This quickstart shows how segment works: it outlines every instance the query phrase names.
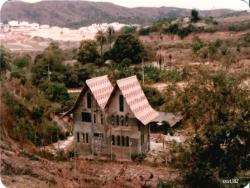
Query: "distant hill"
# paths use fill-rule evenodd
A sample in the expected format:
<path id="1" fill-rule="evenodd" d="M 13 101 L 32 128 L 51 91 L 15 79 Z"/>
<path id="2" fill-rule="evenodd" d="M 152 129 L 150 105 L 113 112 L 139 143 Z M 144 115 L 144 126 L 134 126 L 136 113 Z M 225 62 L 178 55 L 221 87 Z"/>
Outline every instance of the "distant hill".
<path id="1" fill-rule="evenodd" d="M 1 10 L 1 20 L 4 22 L 12 20 L 25 21 L 32 22 L 36 22 L 40 24 L 47 24 L 55 26 L 68 27 L 74 28 L 87 25 L 94 23 L 109 22 L 118 22 L 130 24 L 140 23 L 146 23 L 162 18 L 173 18 L 181 16 L 188 16 L 191 10 L 171 7 L 150 8 L 146 7 L 130 8 L 119 6 L 111 3 L 99 2 L 77 1 L 73 1 L 65 0 L 59 1 L 53 0 L 55 1 L 43 1 L 36 3 L 28 3 L 20 1 L 9 1 L 4 4 Z M 235 11 L 226 9 L 217 9 L 219 10 L 200 11 L 201 16 L 210 16 L 217 17 L 234 14 L 239 14 Z"/>

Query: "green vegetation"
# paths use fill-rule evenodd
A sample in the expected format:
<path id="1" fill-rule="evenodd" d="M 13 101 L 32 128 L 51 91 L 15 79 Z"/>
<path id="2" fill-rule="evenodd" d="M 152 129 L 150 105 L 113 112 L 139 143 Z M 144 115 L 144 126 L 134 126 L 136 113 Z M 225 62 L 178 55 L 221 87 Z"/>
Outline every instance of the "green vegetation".
<path id="1" fill-rule="evenodd" d="M 103 52 L 103 46 L 107 39 L 106 40 L 105 33 L 101 30 L 99 30 L 96 34 L 95 39 L 96 37 L 96 40 L 100 46 L 100 55 L 102 58 Z"/>
<path id="2" fill-rule="evenodd" d="M 208 42 L 204 42 L 200 39 L 199 38 L 195 38 L 193 41 L 192 46 L 192 50 L 194 54 L 196 57 L 200 57 L 202 59 L 209 59 L 210 61 L 217 60 L 222 60 L 220 59 L 227 57 L 225 58 L 230 59 L 231 62 L 234 62 L 235 56 L 233 57 L 230 49 L 229 42 L 227 41 L 223 41 L 218 39 L 214 41 Z M 234 45 L 236 44 L 232 44 L 232 46 Z"/>
<path id="3" fill-rule="evenodd" d="M 121 33 L 124 34 L 135 34 L 137 30 L 137 27 L 135 26 L 125 26 L 121 29 Z"/>
<path id="4" fill-rule="evenodd" d="M 12 81 L 10 81 L 8 86 L 4 85 L 4 89 L 1 98 L 5 105 L 5 109 L 9 112 L 4 118 L 6 118 L 13 122 L 13 124 L 8 126 L 13 129 L 10 135 L 15 139 L 17 139 L 23 142 L 29 141 L 34 144 L 40 146 L 49 144 L 55 142 L 59 139 L 64 139 L 64 134 L 55 123 L 51 121 L 50 113 L 58 111 L 58 105 L 47 101 L 43 95 L 39 93 L 35 87 L 27 83 L 24 85 L 14 78 Z M 24 89 L 21 94 L 15 94 L 9 89 L 15 85 L 16 89 L 20 88 Z M 29 90 L 26 89 L 29 88 Z"/>
<path id="5" fill-rule="evenodd" d="M 67 90 L 67 89 L 64 85 L 64 84 L 55 83 L 49 82 L 43 82 L 40 86 L 41 90 L 44 91 L 45 94 L 48 100 L 55 102 L 67 102 L 65 101 L 69 100 L 69 96 Z"/>
<path id="6" fill-rule="evenodd" d="M 123 59 L 127 58 L 131 60 L 134 64 L 141 62 L 141 55 L 143 51 L 144 50 L 142 45 L 138 39 L 134 36 L 130 34 L 123 34 L 119 36 L 118 36 L 114 44 L 113 48 L 104 55 L 105 59 L 110 59 L 114 60 L 117 63 L 121 62 Z"/>
<path id="7" fill-rule="evenodd" d="M 237 176 L 240 171 L 249 169 L 249 157 L 250 139 L 248 135 L 250 134 L 249 113 L 250 100 L 248 91 L 244 90 L 240 87 L 241 80 L 241 76 L 223 71 L 211 72 L 208 70 L 200 70 L 194 78 L 183 91 L 177 91 L 172 99 L 172 108 L 178 111 L 182 111 L 185 117 L 185 121 L 192 125 L 196 131 L 195 136 L 190 141 L 183 156 L 183 168 L 185 168 L 185 183 L 192 187 L 200 187 L 206 185 L 209 187 L 219 187 L 218 178 L 231 178 Z M 173 87 L 166 92 L 173 92 Z"/>
<path id="8" fill-rule="evenodd" d="M 164 96 L 157 90 L 153 88 L 149 87 L 143 87 L 144 92 L 147 98 L 154 109 L 159 109 L 160 106 L 164 104 L 165 100 Z"/>
<path id="9" fill-rule="evenodd" d="M 82 63 L 82 64 L 91 63 L 95 63 L 99 57 L 99 55 L 97 49 L 97 45 L 95 41 L 89 40 L 84 40 L 86 41 L 82 41 L 79 48 L 78 53 L 78 61 Z"/>
<path id="10" fill-rule="evenodd" d="M 14 60 L 14 64 L 17 68 L 18 69 L 22 69 L 29 66 L 31 59 L 32 58 L 28 55 L 23 55 L 16 57 Z"/>
<path id="11" fill-rule="evenodd" d="M 10 69 L 9 61 L 10 57 L 10 55 L 8 51 L 1 45 L 0 48 L 0 71 L 1 73 L 7 70 L 8 69 Z"/>
<path id="12" fill-rule="evenodd" d="M 200 20 L 199 13 L 196 9 L 193 9 L 191 12 L 191 22 L 194 22 L 195 23 L 199 21 Z"/>
<path id="13" fill-rule="evenodd" d="M 175 81 L 173 82 L 179 81 L 183 79 L 183 74 L 182 72 L 175 69 L 169 70 L 161 70 L 158 68 L 151 66 L 145 66 L 144 70 L 145 74 L 145 82 L 150 83 L 162 82 L 167 81 Z"/>

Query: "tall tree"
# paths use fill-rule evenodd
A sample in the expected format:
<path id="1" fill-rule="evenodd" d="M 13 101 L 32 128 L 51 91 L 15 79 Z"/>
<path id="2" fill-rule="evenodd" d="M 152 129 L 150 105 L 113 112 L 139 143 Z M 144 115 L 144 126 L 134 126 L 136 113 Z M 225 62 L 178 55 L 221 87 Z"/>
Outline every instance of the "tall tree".
<path id="1" fill-rule="evenodd" d="M 82 41 L 78 50 L 78 61 L 82 63 L 82 64 L 87 63 L 95 63 L 97 58 L 99 57 L 97 49 L 97 45 L 95 41 L 93 40 L 84 40 L 86 41 Z"/>
<path id="2" fill-rule="evenodd" d="M 199 13 L 196 9 L 192 9 L 191 14 L 191 21 L 195 23 L 199 21 L 200 20 Z"/>
<path id="3" fill-rule="evenodd" d="M 101 30 L 99 30 L 96 35 L 95 37 L 100 46 L 100 54 L 102 58 L 103 52 L 103 46 L 106 41 L 106 38 L 104 32 Z"/>
<path id="4" fill-rule="evenodd" d="M 113 47 L 110 51 L 105 54 L 106 58 L 108 59 L 108 58 L 113 60 L 116 62 L 120 63 L 123 59 L 128 58 L 134 63 L 139 63 L 141 60 L 141 54 L 144 50 L 143 46 L 138 39 L 134 36 L 130 34 L 125 34 L 118 36 Z"/>
<path id="5" fill-rule="evenodd" d="M 6 48 L 3 48 L 5 47 L 1 45 L 0 48 L 0 71 L 1 73 L 5 71 L 10 68 L 10 63 L 9 65 L 10 61 L 10 55 Z"/>
<path id="6" fill-rule="evenodd" d="M 112 42 L 114 38 L 115 32 L 114 28 L 112 27 L 114 26 L 110 26 L 108 27 L 106 33 L 107 31 L 107 37 L 110 47 L 110 51 L 112 47 Z"/>

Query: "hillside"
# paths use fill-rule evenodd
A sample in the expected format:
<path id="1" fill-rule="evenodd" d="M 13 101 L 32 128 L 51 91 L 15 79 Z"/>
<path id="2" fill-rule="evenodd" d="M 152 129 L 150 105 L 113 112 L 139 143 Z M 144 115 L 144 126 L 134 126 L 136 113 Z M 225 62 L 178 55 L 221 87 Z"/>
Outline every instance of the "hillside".
<path id="1" fill-rule="evenodd" d="M 75 1 L 53 1 L 43 1 L 36 3 L 29 3 L 18 1 L 9 1 L 4 4 L 1 11 L 1 20 L 4 22 L 12 20 L 35 22 L 42 24 L 46 24 L 67 27 L 77 27 L 90 24 L 104 22 L 118 22 L 131 24 L 138 23 L 147 23 L 151 21 L 166 17 L 170 18 L 190 15 L 190 10 L 186 9 L 176 8 L 171 7 L 149 8 L 142 7 L 134 8 L 128 8 L 116 5 L 111 3 L 99 2 Z M 232 10 L 222 9 L 216 10 L 202 11 L 199 13 L 203 16 L 214 16 L 212 17 L 225 16 L 235 14 L 242 14 Z"/>

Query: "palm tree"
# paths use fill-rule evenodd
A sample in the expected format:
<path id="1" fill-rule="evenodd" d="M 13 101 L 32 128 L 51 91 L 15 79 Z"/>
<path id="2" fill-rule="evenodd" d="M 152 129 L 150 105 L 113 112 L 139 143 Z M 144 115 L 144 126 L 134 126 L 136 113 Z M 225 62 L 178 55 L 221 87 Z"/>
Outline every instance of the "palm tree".
<path id="1" fill-rule="evenodd" d="M 114 37 L 115 31 L 113 27 L 114 26 L 110 26 L 108 27 L 106 33 L 107 31 L 107 36 L 110 47 L 111 50 L 112 45 L 112 41 Z"/>
<path id="2" fill-rule="evenodd" d="M 101 30 L 99 30 L 96 35 L 95 37 L 100 46 L 100 52 L 102 54 L 100 54 L 102 58 L 103 52 L 103 46 L 106 41 L 106 38 L 104 32 Z"/>

